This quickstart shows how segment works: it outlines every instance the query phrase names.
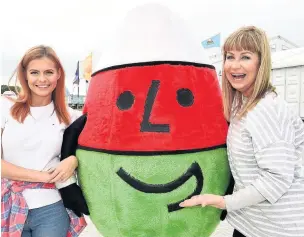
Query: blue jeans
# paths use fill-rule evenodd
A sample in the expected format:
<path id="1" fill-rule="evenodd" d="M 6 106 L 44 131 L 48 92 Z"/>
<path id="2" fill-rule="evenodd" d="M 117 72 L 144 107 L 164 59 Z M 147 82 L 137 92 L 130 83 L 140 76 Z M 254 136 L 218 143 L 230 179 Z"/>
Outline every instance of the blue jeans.
<path id="1" fill-rule="evenodd" d="M 66 237 L 70 224 L 70 219 L 68 214 L 64 206 L 62 201 L 42 207 L 29 210 L 22 234 L 22 237 Z"/>

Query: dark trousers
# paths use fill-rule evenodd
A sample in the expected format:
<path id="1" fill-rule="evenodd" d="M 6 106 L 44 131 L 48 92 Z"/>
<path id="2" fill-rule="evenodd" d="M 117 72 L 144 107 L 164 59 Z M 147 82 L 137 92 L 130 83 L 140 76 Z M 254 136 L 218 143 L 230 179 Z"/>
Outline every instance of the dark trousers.
<path id="1" fill-rule="evenodd" d="M 238 231 L 236 230 L 234 230 L 233 235 L 233 237 L 247 237 L 245 236 Z"/>

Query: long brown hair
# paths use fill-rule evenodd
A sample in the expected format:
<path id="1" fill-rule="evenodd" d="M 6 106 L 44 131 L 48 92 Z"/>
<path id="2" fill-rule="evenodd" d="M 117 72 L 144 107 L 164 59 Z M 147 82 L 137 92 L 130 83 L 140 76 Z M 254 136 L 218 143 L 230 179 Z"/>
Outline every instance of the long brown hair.
<path id="1" fill-rule="evenodd" d="M 238 114 L 238 118 L 240 119 L 250 110 L 255 107 L 261 98 L 269 91 L 275 91 L 275 88 L 272 86 L 270 77 L 271 73 L 271 55 L 269 43 L 265 32 L 258 28 L 253 26 L 247 26 L 239 29 L 230 35 L 226 40 L 223 47 L 223 61 L 222 88 L 224 112 L 225 118 L 229 121 L 232 114 Z M 233 88 L 227 79 L 224 70 L 224 66 L 226 58 L 227 52 L 232 50 L 238 50 L 236 51 L 246 50 L 258 54 L 259 58 L 259 68 L 256 79 L 254 83 L 254 87 L 253 92 L 244 104 L 243 103 L 242 93 Z"/>
<path id="2" fill-rule="evenodd" d="M 70 118 L 65 101 L 65 73 L 62 65 L 57 55 L 51 47 L 40 45 L 32 48 L 27 51 L 22 58 L 17 67 L 10 80 L 10 82 L 16 73 L 16 80 L 20 83 L 21 87 L 21 91 L 19 93 L 14 105 L 12 106 L 11 111 L 12 117 L 21 123 L 23 123 L 26 117 L 30 113 L 31 97 L 31 91 L 28 85 L 26 78 L 26 70 L 29 64 L 32 60 L 39 59 L 45 57 L 53 61 L 57 69 L 60 73 L 60 77 L 57 82 L 57 86 L 52 93 L 52 98 L 54 105 L 56 114 L 60 122 L 64 122 L 67 126 L 70 122 Z"/>

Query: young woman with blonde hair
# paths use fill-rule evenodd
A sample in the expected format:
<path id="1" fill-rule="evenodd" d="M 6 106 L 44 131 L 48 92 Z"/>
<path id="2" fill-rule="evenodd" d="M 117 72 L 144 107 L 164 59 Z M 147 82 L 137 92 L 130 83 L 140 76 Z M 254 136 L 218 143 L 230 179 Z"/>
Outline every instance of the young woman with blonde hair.
<path id="1" fill-rule="evenodd" d="M 65 74 L 61 62 L 52 48 L 41 45 L 29 49 L 22 58 L 16 69 L 16 77 L 22 89 L 16 99 L 8 98 L 1 98 L 2 107 L 1 130 L 2 139 L 1 182 L 1 201 L 2 209 L 1 236 L 43 237 L 47 236 L 51 237 L 70 236 L 78 236 L 85 225 L 85 219 L 76 217 L 73 213 L 65 209 L 59 192 L 56 188 L 62 188 L 75 182 L 73 174 L 78 164 L 76 157 L 71 156 L 61 162 L 59 158 L 64 129 L 82 114 L 67 107 L 65 101 Z"/>
<path id="2" fill-rule="evenodd" d="M 241 28 L 227 38 L 223 47 L 224 60 L 222 82 L 224 113 L 226 118 L 230 123 L 227 140 L 228 155 L 231 170 L 235 183 L 233 194 L 224 196 L 209 194 L 200 195 L 181 203 L 181 206 L 208 205 L 227 210 L 227 220 L 235 229 L 233 236 L 260 237 L 299 237 L 304 236 L 304 169 L 303 165 L 304 149 L 304 125 L 300 117 L 289 108 L 286 102 L 275 93 L 275 89 L 271 84 L 271 62 L 270 47 L 266 35 L 261 29 L 252 26 Z"/>

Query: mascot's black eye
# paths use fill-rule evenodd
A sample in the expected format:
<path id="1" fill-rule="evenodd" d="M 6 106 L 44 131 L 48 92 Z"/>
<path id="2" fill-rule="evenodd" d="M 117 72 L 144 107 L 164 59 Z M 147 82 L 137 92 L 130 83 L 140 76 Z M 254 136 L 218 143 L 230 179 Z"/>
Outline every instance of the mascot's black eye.
<path id="1" fill-rule="evenodd" d="M 194 101 L 194 97 L 192 92 L 188 89 L 182 88 L 177 91 L 177 100 L 180 105 L 184 107 L 187 107 L 192 105 Z"/>
<path id="2" fill-rule="evenodd" d="M 121 93 L 118 98 L 116 103 L 117 107 L 121 110 L 126 110 L 131 108 L 134 102 L 134 98 L 133 94 L 129 91 L 124 91 L 126 92 Z"/>

